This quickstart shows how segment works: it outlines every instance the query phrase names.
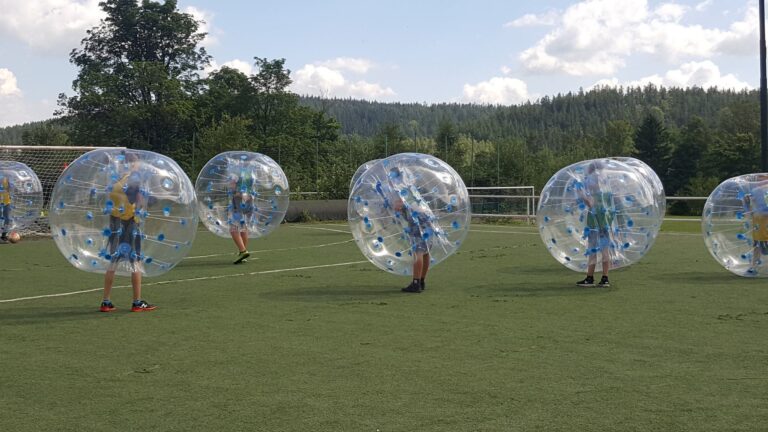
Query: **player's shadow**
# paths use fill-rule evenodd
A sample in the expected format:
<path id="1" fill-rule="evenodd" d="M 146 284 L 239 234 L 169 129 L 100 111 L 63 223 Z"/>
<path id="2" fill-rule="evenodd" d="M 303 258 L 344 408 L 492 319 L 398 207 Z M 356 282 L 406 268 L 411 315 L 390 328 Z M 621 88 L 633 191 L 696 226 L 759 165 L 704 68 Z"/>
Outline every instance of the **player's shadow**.
<path id="1" fill-rule="evenodd" d="M 397 286 L 385 285 L 357 285 L 353 287 L 345 287 L 341 288 L 337 286 L 329 285 L 321 286 L 277 289 L 259 294 L 262 297 L 267 298 L 272 300 L 325 303 L 345 303 L 349 302 L 366 303 L 380 303 L 395 297 L 404 295 Z"/>
<path id="2" fill-rule="evenodd" d="M 662 273 L 657 273 L 653 275 L 654 278 L 663 281 L 667 284 L 680 283 L 692 283 L 697 285 L 714 286 L 728 286 L 741 285 L 745 286 L 758 285 L 764 286 L 765 279 L 741 277 L 724 269 L 722 271 L 712 272 L 700 272 L 686 271 Z"/>
<path id="3" fill-rule="evenodd" d="M 552 265 L 538 265 L 536 266 L 516 266 L 502 267 L 496 270 L 499 273 L 514 275 L 514 277 L 500 277 L 498 282 L 474 286 L 466 290 L 475 295 L 484 295 L 496 297 L 501 296 L 526 296 L 537 297 L 603 295 L 618 289 L 614 287 L 605 288 L 591 287 L 579 287 L 575 284 L 578 278 L 583 278 L 583 274 L 572 272 L 565 273 L 558 271 L 553 271 Z"/>
<path id="4" fill-rule="evenodd" d="M 0 322 L 4 325 L 19 325 L 36 324 L 54 322 L 88 320 L 101 319 L 103 315 L 112 315 L 110 314 L 100 314 L 97 307 L 63 309 L 51 307 L 4 307 L 0 312 Z"/>
<path id="5" fill-rule="evenodd" d="M 249 268 L 247 264 L 257 261 L 259 257 L 249 257 L 247 262 L 236 265 L 232 263 L 236 256 L 232 255 L 231 257 L 221 257 L 203 260 L 184 260 L 175 266 L 175 268 L 199 268 L 203 267 L 208 268 L 217 268 L 226 267 L 234 269 L 245 269 Z"/>
<path id="6" fill-rule="evenodd" d="M 566 280 L 568 281 L 556 282 L 537 283 L 527 282 L 513 281 L 482 285 L 473 287 L 467 291 L 474 295 L 494 297 L 556 297 L 575 296 L 598 295 L 604 295 L 616 290 L 618 288 L 580 287 L 576 286 L 574 281 Z"/>

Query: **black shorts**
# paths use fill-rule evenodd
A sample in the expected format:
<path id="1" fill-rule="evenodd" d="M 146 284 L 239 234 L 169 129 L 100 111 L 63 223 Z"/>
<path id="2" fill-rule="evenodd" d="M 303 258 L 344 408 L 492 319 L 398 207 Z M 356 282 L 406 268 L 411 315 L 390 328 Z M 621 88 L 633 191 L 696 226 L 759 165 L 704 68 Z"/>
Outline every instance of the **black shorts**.
<path id="1" fill-rule="evenodd" d="M 595 253 L 603 251 L 609 248 L 611 243 L 611 238 L 610 233 L 608 228 L 589 228 L 588 239 L 588 253 Z"/>
<path id="2" fill-rule="evenodd" d="M 231 225 L 234 227 L 238 227 L 245 226 L 253 214 L 254 209 L 253 198 L 251 195 L 243 195 L 238 193 L 233 196 L 232 203 L 232 216 Z"/>
<path id="3" fill-rule="evenodd" d="M 2 223 L 3 227 L 7 227 L 8 225 L 9 227 L 12 222 L 11 213 L 11 204 L 0 204 L 0 218 L 2 219 Z"/>
<path id="4" fill-rule="evenodd" d="M 768 241 L 753 240 L 753 247 L 760 250 L 761 255 L 768 255 Z"/>
<path id="5" fill-rule="evenodd" d="M 110 215 L 110 227 L 111 233 L 108 240 L 109 250 L 112 262 L 117 262 L 123 259 L 127 259 L 132 263 L 141 258 L 141 235 L 138 224 L 133 218 L 126 220 L 116 217 Z"/>

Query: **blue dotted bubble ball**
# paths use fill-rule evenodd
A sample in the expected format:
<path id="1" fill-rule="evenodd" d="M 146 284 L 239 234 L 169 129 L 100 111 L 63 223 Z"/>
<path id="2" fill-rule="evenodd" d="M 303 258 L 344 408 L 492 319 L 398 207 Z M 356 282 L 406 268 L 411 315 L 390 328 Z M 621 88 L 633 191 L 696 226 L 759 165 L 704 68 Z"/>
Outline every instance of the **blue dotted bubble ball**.
<path id="1" fill-rule="evenodd" d="M 195 238 L 198 219 L 194 189 L 190 180 L 176 162 L 165 156 L 150 151 L 115 149 L 96 149 L 83 155 L 68 166 L 59 178 L 52 192 L 49 217 L 53 238 L 62 255 L 75 267 L 88 272 L 101 273 L 113 271 L 124 276 L 139 271 L 146 276 L 156 276 L 168 272 L 187 255 Z"/>
<path id="2" fill-rule="evenodd" d="M 366 169 L 354 183 L 348 202 L 348 221 L 356 243 L 366 258 L 379 268 L 391 273 L 401 275 L 411 275 L 415 255 L 429 254 L 431 265 L 439 264 L 459 249 L 469 230 L 471 215 L 469 196 L 464 182 L 452 167 L 434 156 L 415 153 L 401 153 L 379 160 Z"/>
<path id="3" fill-rule="evenodd" d="M 605 260 L 612 269 L 628 266 L 640 260 L 650 249 L 655 241 L 663 220 L 664 210 L 663 188 L 654 189 L 653 178 L 658 176 L 644 164 L 650 172 L 637 168 L 637 165 L 614 159 L 597 159 L 579 162 L 563 168 L 550 178 L 542 190 L 537 211 L 537 221 L 542 241 L 555 259 L 571 270 L 583 272 L 594 262 L 599 272 Z"/>
<path id="4" fill-rule="evenodd" d="M 25 164 L 20 162 L 7 160 L 0 160 L 0 225 L 6 233 L 26 230 L 40 217 L 43 204 L 43 189 L 40 180 L 31 168 Z"/>
<path id="5" fill-rule="evenodd" d="M 714 189 L 705 203 L 702 219 L 702 232 L 706 246 L 715 260 L 728 270 L 737 275 L 745 277 L 768 277 L 768 172 L 738 176 L 724 181 Z"/>
<path id="6" fill-rule="evenodd" d="M 258 238 L 268 235 L 280 225 L 288 209 L 290 191 L 287 177 L 278 164 L 268 156 L 259 153 L 244 151 L 229 151 L 217 155 L 207 162 L 199 174 L 195 184 L 195 189 L 198 199 L 198 212 L 201 220 L 208 230 L 220 237 L 229 238 L 232 232 L 246 232 L 249 238 Z"/>

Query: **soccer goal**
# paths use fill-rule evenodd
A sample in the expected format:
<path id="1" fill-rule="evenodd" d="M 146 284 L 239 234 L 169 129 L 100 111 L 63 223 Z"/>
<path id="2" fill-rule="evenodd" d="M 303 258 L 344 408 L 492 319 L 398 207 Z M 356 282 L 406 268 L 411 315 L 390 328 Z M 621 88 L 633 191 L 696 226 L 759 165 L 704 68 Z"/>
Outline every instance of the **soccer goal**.
<path id="1" fill-rule="evenodd" d="M 535 194 L 534 186 L 509 186 L 505 187 L 467 187 L 472 208 L 472 217 L 485 218 L 507 218 L 523 220 L 530 222 L 535 220 L 536 202 L 538 198 Z"/>
<path id="2" fill-rule="evenodd" d="M 69 164 L 85 153 L 102 147 L 62 146 L 0 146 L 0 160 L 10 160 L 24 163 L 33 170 L 41 182 L 43 190 L 43 205 L 41 216 L 29 227 L 21 231 L 21 235 L 36 235 L 41 236 L 50 235 L 50 229 L 48 221 L 48 211 L 51 193 L 60 175 Z"/>

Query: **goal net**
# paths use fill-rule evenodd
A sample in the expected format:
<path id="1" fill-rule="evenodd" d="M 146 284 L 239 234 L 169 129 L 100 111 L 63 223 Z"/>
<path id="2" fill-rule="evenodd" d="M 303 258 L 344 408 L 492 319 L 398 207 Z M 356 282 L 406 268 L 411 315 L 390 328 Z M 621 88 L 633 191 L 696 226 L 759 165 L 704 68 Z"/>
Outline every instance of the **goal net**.
<path id="1" fill-rule="evenodd" d="M 60 175 L 67 166 L 83 154 L 102 147 L 51 146 L 0 146 L 0 160 L 7 160 L 21 162 L 30 167 L 38 177 L 41 182 L 43 190 L 43 206 L 41 210 L 41 217 L 20 232 L 21 236 L 30 235 L 50 235 L 50 229 L 48 221 L 48 212 L 51 193 Z"/>
<path id="2" fill-rule="evenodd" d="M 524 220 L 530 222 L 535 220 L 536 204 L 537 197 L 533 186 L 510 186 L 506 187 L 467 187 L 472 209 L 472 217 L 485 218 L 507 218 Z"/>

